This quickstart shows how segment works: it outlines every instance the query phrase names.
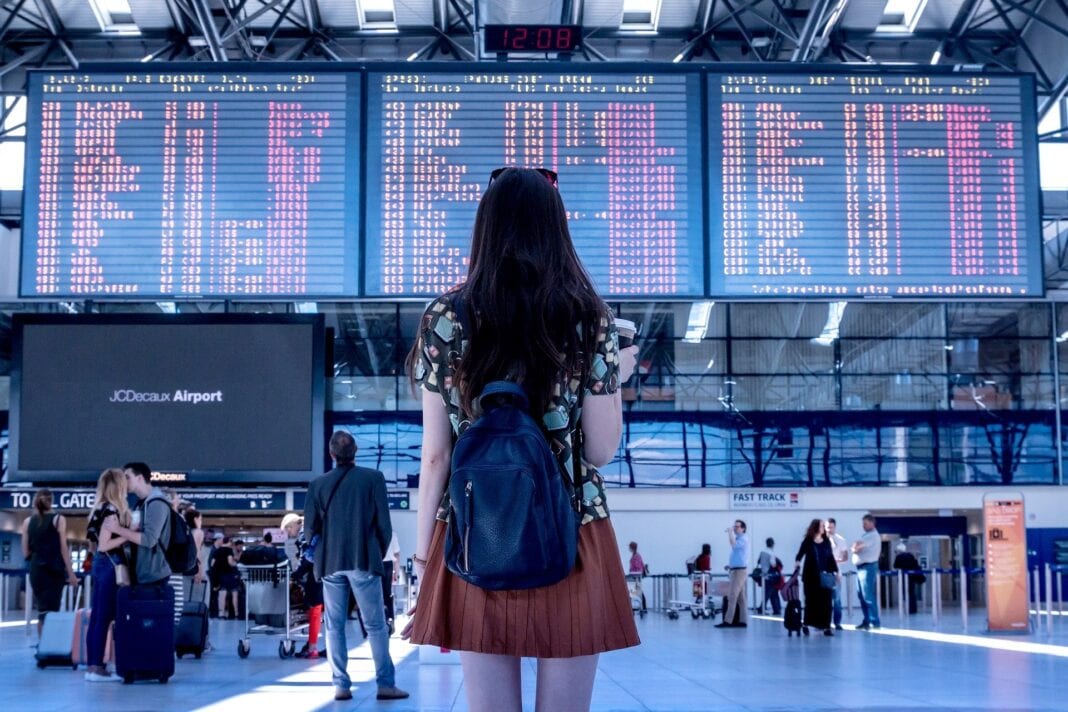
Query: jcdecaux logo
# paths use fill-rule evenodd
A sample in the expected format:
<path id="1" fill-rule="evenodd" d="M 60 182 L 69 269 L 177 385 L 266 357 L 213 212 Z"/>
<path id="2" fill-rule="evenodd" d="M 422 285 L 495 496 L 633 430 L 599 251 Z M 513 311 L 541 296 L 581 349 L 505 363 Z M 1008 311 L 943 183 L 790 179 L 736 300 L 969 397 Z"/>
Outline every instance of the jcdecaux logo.
<path id="1" fill-rule="evenodd" d="M 115 403 L 185 403 L 195 405 L 205 403 L 223 403 L 223 392 L 219 390 L 212 392 L 201 392 L 179 389 L 172 392 L 152 392 L 138 391 L 131 389 L 120 389 L 113 392 L 108 402 Z"/>

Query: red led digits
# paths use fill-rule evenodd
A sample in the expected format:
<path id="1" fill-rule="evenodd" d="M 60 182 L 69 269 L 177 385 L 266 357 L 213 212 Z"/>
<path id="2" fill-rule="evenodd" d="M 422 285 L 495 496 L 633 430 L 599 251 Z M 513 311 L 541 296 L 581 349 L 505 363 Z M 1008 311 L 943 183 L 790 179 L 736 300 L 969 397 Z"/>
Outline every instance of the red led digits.
<path id="1" fill-rule="evenodd" d="M 501 166 L 544 167 L 558 171 L 575 246 L 601 289 L 610 294 L 677 294 L 682 290 L 689 254 L 680 220 L 685 219 L 687 179 L 685 165 L 686 118 L 684 112 L 658 110 L 658 96 L 642 96 L 654 82 L 651 77 L 583 75 L 470 75 L 464 76 L 384 75 L 380 85 L 385 100 L 380 109 L 381 193 L 372 230 L 382 233 L 378 273 L 372 276 L 384 294 L 441 293 L 460 282 L 466 274 L 470 224 L 491 172 Z"/>

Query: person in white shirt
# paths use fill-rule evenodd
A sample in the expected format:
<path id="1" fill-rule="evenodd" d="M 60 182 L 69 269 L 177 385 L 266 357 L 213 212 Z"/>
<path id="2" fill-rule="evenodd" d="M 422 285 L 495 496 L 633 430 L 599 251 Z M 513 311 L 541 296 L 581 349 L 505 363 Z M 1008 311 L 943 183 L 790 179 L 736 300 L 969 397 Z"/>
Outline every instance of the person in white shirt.
<path id="1" fill-rule="evenodd" d="M 881 551 L 881 538 L 876 526 L 875 516 L 866 513 L 862 519 L 864 534 L 852 544 L 853 562 L 856 566 L 858 575 L 858 589 L 864 619 L 858 630 L 878 629 L 880 625 L 879 606 L 876 593 L 877 589 L 877 578 L 879 574 L 879 559 Z"/>
<path id="2" fill-rule="evenodd" d="M 782 562 L 773 551 L 775 543 L 773 538 L 768 537 L 766 541 L 766 548 L 758 555 L 758 567 L 760 571 L 764 593 L 764 600 L 760 610 L 762 614 L 770 601 L 773 615 L 781 615 L 781 604 L 779 590 L 782 580 Z"/>
<path id="3" fill-rule="evenodd" d="M 831 545 L 833 554 L 838 566 L 838 583 L 832 594 L 833 625 L 838 630 L 842 630 L 842 596 L 844 577 L 848 572 L 852 571 L 852 566 L 850 562 L 850 549 L 844 536 L 836 532 L 836 519 L 828 518 L 825 523 L 827 535 Z"/>

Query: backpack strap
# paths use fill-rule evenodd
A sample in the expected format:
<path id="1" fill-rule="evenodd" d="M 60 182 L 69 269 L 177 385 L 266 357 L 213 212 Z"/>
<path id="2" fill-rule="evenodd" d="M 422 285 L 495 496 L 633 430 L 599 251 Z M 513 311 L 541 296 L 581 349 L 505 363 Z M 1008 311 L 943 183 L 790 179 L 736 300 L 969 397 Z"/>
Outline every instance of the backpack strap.
<path id="1" fill-rule="evenodd" d="M 529 399 L 524 389 L 516 383 L 503 380 L 488 383 L 479 397 L 478 402 L 482 411 L 485 412 L 487 407 L 483 400 L 491 397 L 501 395 L 507 395 L 513 397 L 518 407 L 527 412 L 530 408 Z"/>

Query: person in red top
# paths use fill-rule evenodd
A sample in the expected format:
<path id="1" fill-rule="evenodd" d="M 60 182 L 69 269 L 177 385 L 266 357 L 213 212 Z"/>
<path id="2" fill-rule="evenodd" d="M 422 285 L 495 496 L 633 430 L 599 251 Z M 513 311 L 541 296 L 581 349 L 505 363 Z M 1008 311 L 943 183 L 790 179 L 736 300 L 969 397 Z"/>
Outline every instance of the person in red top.
<path id="1" fill-rule="evenodd" d="M 706 572 L 711 571 L 712 567 L 711 562 L 711 545 L 707 543 L 703 544 L 701 553 L 697 558 L 694 565 L 695 572 L 705 571 Z"/>

